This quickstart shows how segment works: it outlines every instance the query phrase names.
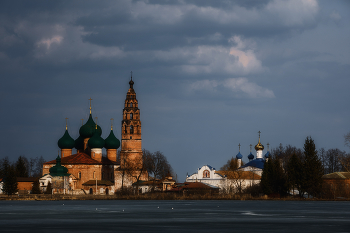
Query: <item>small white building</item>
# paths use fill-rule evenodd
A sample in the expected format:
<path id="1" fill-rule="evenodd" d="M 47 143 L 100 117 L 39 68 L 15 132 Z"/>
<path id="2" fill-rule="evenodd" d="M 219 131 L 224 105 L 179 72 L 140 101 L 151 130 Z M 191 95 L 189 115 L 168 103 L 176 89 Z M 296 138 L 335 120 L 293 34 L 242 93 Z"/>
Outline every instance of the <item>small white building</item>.
<path id="1" fill-rule="evenodd" d="M 198 168 L 197 172 L 191 175 L 186 177 L 186 182 L 200 182 L 208 184 L 219 188 L 222 189 L 225 183 L 225 177 L 220 174 L 216 173 L 216 172 L 215 168 L 214 168 L 209 165 L 205 165 L 200 168 Z"/>
<path id="2" fill-rule="evenodd" d="M 235 171 L 217 171 L 209 165 L 205 165 L 200 168 L 196 171 L 198 172 L 186 177 L 186 182 L 201 182 L 215 187 L 219 187 L 221 192 L 229 192 L 234 191 L 241 190 L 252 185 L 260 183 L 261 176 L 252 171 L 239 170 Z"/>
<path id="3" fill-rule="evenodd" d="M 45 193 L 47 189 L 48 184 L 51 183 L 52 179 L 52 176 L 49 174 L 47 174 L 45 175 L 39 179 L 39 182 L 40 188 L 43 194 L 44 193 Z"/>

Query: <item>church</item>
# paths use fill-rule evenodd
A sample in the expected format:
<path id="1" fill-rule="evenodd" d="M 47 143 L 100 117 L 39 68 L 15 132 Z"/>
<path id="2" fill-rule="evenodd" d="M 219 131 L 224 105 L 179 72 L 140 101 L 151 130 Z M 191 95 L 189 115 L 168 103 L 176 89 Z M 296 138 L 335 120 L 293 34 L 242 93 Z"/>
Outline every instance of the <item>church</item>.
<path id="1" fill-rule="evenodd" d="M 197 172 L 187 176 L 186 178 L 186 182 L 200 182 L 205 183 L 212 186 L 220 188 L 220 192 L 228 192 L 231 190 L 242 190 L 247 187 L 260 183 L 261 177 L 265 162 L 269 158 L 270 154 L 269 149 L 265 155 L 264 154 L 265 160 L 263 157 L 263 153 L 264 147 L 260 141 L 260 130 L 259 133 L 259 137 L 258 144 L 254 147 L 256 151 L 256 159 L 250 150 L 250 154 L 248 156 L 249 162 L 243 165 L 242 164 L 242 160 L 243 156 L 240 152 L 240 143 L 239 146 L 239 151 L 236 156 L 238 169 L 234 171 L 218 171 L 214 168 L 209 165 L 205 165 L 200 168 L 198 168 Z M 253 147 L 250 145 L 250 149 Z"/>
<path id="2" fill-rule="evenodd" d="M 129 84 L 130 87 L 126 95 L 123 112 L 123 119 L 121 123 L 122 129 L 121 133 L 122 135 L 121 142 L 114 134 L 112 124 L 108 138 L 102 139 L 102 128 L 93 120 L 90 98 L 89 119 L 79 128 L 79 137 L 74 140 L 69 134 L 67 124 L 64 135 L 58 141 L 58 146 L 61 152 L 61 164 L 68 169 L 69 179 L 69 187 L 66 193 L 77 194 L 112 194 L 121 189 L 131 187 L 133 183 L 139 180 L 144 180 L 148 177 L 145 171 L 142 171 L 142 150 L 141 127 L 140 112 L 134 88 L 134 82 L 131 77 Z M 49 169 L 56 165 L 56 159 L 43 164 L 43 176 L 40 184 L 44 192 L 52 176 Z M 117 151 L 121 144 L 120 158 L 118 158 Z M 101 155 L 104 147 L 106 150 L 106 156 Z M 73 148 L 77 150 L 73 155 Z"/>

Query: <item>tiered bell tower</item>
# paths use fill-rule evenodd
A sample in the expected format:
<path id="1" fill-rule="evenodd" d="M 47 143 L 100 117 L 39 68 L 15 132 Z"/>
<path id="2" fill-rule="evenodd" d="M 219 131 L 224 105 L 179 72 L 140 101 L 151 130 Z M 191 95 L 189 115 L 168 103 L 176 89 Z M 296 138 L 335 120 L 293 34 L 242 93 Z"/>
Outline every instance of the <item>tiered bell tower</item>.
<path id="1" fill-rule="evenodd" d="M 138 102 L 136 98 L 136 94 L 133 88 L 134 83 L 131 75 L 131 79 L 129 83 L 130 87 L 127 94 L 123 111 L 122 130 L 121 128 L 122 136 L 122 144 L 120 156 L 121 158 L 121 168 L 132 165 L 136 171 L 142 167 L 142 147 L 141 130 L 140 111 L 138 107 Z"/>

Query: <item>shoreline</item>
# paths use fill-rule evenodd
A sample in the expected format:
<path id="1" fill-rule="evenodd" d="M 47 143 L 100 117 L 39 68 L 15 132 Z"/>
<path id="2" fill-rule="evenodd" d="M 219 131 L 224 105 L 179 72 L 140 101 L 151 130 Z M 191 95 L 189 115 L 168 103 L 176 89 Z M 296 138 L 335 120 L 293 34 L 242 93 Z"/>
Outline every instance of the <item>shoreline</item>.
<path id="1" fill-rule="evenodd" d="M 229 200 L 252 201 L 256 200 L 273 201 L 350 201 L 350 199 L 344 198 L 329 199 L 309 198 L 290 197 L 280 198 L 263 196 L 261 197 L 253 197 L 249 195 L 190 195 L 186 196 L 162 193 L 161 194 L 139 195 L 102 195 L 74 195 L 52 194 L 54 195 L 46 194 L 39 194 L 17 195 L 0 195 L 0 201 L 50 201 L 73 200 Z"/>

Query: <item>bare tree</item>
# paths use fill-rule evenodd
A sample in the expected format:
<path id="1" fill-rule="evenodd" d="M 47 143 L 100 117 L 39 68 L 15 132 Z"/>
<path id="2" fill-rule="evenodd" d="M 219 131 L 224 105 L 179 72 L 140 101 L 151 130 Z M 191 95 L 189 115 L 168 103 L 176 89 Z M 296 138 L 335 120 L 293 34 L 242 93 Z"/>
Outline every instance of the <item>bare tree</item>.
<path id="1" fill-rule="evenodd" d="M 153 175 L 154 180 L 155 179 L 161 179 L 165 178 L 168 173 L 172 174 L 173 170 L 167 159 L 162 152 L 158 151 L 157 151 L 153 153 L 148 152 L 150 151 L 144 150 L 145 154 L 144 159 L 145 169 L 148 171 L 149 175 Z"/>
<path id="2" fill-rule="evenodd" d="M 229 183 L 229 187 L 226 187 L 226 189 L 230 192 L 234 192 L 242 193 L 243 187 L 243 177 L 244 171 L 240 170 L 236 170 L 238 169 L 238 161 L 237 159 L 232 157 L 232 158 L 227 161 L 227 163 L 220 168 L 221 172 L 225 175 Z M 244 163 L 240 164 L 243 165 L 243 164 Z"/>
<path id="3" fill-rule="evenodd" d="M 350 132 L 345 135 L 344 136 L 345 145 L 349 147 L 350 147 Z"/>

